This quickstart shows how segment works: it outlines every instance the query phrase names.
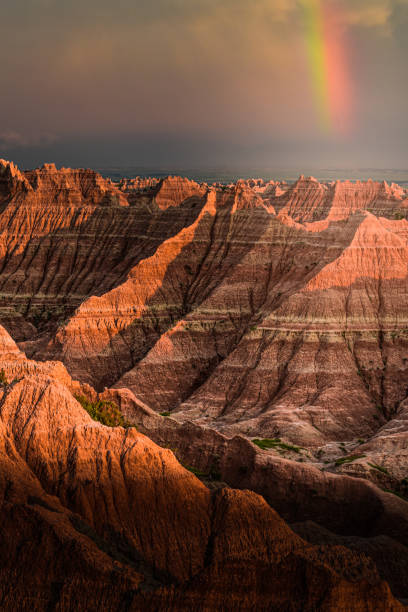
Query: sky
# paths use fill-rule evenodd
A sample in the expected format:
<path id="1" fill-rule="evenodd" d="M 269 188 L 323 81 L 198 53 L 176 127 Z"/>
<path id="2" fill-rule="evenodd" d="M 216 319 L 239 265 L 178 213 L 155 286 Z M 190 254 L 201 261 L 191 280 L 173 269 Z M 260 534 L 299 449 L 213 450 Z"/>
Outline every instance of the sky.
<path id="1" fill-rule="evenodd" d="M 121 166 L 214 168 L 218 167 L 363 168 L 408 168 L 408 0 L 2 0 L 0 33 L 1 83 L 0 110 L 0 156 L 27 168 L 53 161 L 58 165 L 96 167 Z"/>

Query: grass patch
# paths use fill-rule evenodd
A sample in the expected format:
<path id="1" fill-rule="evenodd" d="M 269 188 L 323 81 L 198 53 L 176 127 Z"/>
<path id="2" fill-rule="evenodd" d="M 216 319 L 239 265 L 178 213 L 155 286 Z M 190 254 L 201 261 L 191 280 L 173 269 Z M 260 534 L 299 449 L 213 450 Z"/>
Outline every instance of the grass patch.
<path id="1" fill-rule="evenodd" d="M 0 371 L 0 386 L 7 386 L 9 383 L 4 370 L 3 367 Z"/>
<path id="2" fill-rule="evenodd" d="M 348 463 L 351 463 L 358 459 L 363 458 L 366 456 L 362 454 L 358 454 L 360 455 L 353 455 L 340 458 L 335 461 L 335 465 L 338 466 Z"/>
<path id="3" fill-rule="evenodd" d="M 382 466 L 372 463 L 368 462 L 368 465 L 377 470 L 385 474 L 389 475 L 389 473 L 388 469 Z"/>
<path id="4" fill-rule="evenodd" d="M 99 400 L 92 402 L 82 395 L 76 395 L 75 398 L 88 413 L 92 419 L 110 427 L 116 427 L 120 426 L 126 428 L 135 426 L 126 421 L 118 406 L 113 401 Z"/>
<path id="5" fill-rule="evenodd" d="M 221 474 L 219 466 L 219 459 L 218 455 L 214 455 L 210 466 L 208 471 L 204 472 L 196 467 L 186 464 L 182 461 L 176 456 L 176 457 L 181 465 L 205 483 L 209 481 L 221 482 Z"/>
<path id="6" fill-rule="evenodd" d="M 301 449 L 300 447 L 282 442 L 279 437 L 275 439 L 253 439 L 252 442 L 256 445 L 263 450 L 275 449 L 279 450 L 279 449 L 296 452 L 296 453 L 300 453 Z"/>
<path id="7" fill-rule="evenodd" d="M 209 476 L 209 475 L 194 467 L 180 462 L 183 467 L 195 475 L 196 477 L 201 478 L 205 478 Z"/>

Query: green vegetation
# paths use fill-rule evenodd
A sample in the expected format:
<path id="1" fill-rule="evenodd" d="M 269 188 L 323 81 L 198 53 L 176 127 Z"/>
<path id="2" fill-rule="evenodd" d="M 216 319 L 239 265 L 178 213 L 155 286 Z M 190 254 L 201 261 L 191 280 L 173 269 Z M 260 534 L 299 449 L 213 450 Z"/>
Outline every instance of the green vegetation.
<path id="1" fill-rule="evenodd" d="M 99 400 L 92 402 L 82 395 L 76 395 L 75 398 L 94 420 L 110 427 L 116 427 L 121 426 L 125 428 L 135 426 L 125 420 L 119 408 L 113 401 Z"/>
<path id="2" fill-rule="evenodd" d="M 335 465 L 338 466 L 342 465 L 346 463 L 350 463 L 353 462 L 358 459 L 363 458 L 366 456 L 362 454 L 358 455 L 352 455 L 345 457 L 340 458 L 335 461 Z"/>
<path id="3" fill-rule="evenodd" d="M 260 448 L 264 450 L 274 449 L 279 450 L 279 449 L 296 452 L 296 453 L 300 453 L 301 449 L 300 447 L 282 442 L 279 437 L 275 439 L 253 439 L 252 442 Z"/>
<path id="4" fill-rule="evenodd" d="M 2 368 L 0 371 L 0 386 L 7 386 L 9 383 L 6 376 L 4 369 Z"/>
<path id="5" fill-rule="evenodd" d="M 205 473 L 194 467 L 180 462 L 183 467 L 194 474 L 196 477 L 200 478 L 204 478 L 208 477 L 208 474 Z"/>
<path id="6" fill-rule="evenodd" d="M 171 412 L 167 411 L 165 411 L 159 414 L 164 417 L 168 417 L 171 416 Z"/>
<path id="7" fill-rule="evenodd" d="M 368 465 L 377 470 L 383 473 L 388 475 L 389 473 L 388 469 L 382 466 L 372 463 L 368 462 Z"/>
<path id="8" fill-rule="evenodd" d="M 210 468 L 209 472 L 204 472 L 179 460 L 179 463 L 186 469 L 192 473 L 198 478 L 204 481 L 221 481 L 221 474 L 218 468 L 218 461 L 215 457 L 214 463 Z"/>

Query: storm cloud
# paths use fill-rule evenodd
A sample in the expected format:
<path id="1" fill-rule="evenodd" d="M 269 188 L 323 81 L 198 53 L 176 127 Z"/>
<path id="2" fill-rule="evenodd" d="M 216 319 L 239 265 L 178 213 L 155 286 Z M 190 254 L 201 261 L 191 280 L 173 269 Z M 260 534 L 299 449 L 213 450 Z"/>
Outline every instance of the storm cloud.
<path id="1" fill-rule="evenodd" d="M 408 46 L 405 26 L 408 21 L 408 0 L 322 0 L 322 4 L 339 7 L 338 15 L 347 38 L 353 114 L 352 129 L 346 134 L 322 132 L 307 60 L 302 3 L 295 0 L 120 0 L 69 0 L 3 0 L 0 48 L 2 63 L 2 95 L 0 99 L 0 154 L 28 167 L 49 159 L 69 165 L 134 164 L 185 164 L 193 160 L 195 165 L 220 164 L 292 164 L 300 167 L 306 157 L 317 165 L 403 167 L 408 152 L 407 77 Z"/>

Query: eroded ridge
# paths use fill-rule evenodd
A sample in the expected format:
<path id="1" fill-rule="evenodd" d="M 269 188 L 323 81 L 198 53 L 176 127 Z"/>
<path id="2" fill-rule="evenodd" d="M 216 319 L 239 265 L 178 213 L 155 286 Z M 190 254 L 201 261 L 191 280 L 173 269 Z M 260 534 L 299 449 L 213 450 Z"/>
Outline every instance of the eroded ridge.
<path id="1" fill-rule="evenodd" d="M 50 609 L 122 610 L 125 601 L 127 610 L 154 609 L 182 610 L 249 609 L 254 607 L 278 610 L 289 606 L 294 610 L 345 610 L 353 609 L 404 610 L 378 572 L 372 560 L 358 552 L 352 552 L 339 545 L 311 544 L 295 534 L 262 497 L 250 491 L 234 490 L 224 485 L 212 492 L 178 462 L 173 452 L 158 446 L 134 427 L 107 427 L 92 420 L 73 395 L 79 384 L 71 379 L 61 364 L 29 361 L 2 328 L 0 342 L 0 359 L 3 365 L 0 395 L 0 501 L 2 550 L 7 550 L 0 563 L 0 592 L 3 610 L 24 609 L 28 601 L 32 610 Z M 372 499 L 383 502 L 404 527 L 404 503 L 389 505 L 389 496 L 372 487 Z M 118 402 L 138 405 L 140 418 L 164 419 L 137 402 L 128 390 L 123 397 L 113 396 Z M 92 389 L 83 385 L 80 391 L 92 397 Z"/>

